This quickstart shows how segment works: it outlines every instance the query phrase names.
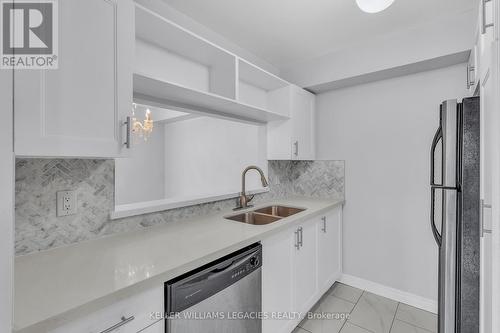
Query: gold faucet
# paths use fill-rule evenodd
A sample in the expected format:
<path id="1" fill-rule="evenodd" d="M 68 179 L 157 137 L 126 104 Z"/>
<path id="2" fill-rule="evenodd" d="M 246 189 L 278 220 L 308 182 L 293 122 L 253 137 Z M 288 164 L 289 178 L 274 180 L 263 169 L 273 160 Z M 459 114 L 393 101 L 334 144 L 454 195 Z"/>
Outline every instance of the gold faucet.
<path id="1" fill-rule="evenodd" d="M 264 173 L 261 168 L 260 168 L 256 166 L 247 166 L 249 167 L 245 168 L 242 174 L 242 190 L 239 197 L 239 206 L 234 209 L 235 210 L 246 209 L 244 208 L 252 207 L 252 205 L 248 205 L 248 204 L 254 197 L 254 195 L 248 196 L 246 194 L 246 175 L 248 171 L 253 169 L 259 172 L 261 177 L 262 186 L 267 187 L 269 186 L 267 179 L 265 177 Z"/>

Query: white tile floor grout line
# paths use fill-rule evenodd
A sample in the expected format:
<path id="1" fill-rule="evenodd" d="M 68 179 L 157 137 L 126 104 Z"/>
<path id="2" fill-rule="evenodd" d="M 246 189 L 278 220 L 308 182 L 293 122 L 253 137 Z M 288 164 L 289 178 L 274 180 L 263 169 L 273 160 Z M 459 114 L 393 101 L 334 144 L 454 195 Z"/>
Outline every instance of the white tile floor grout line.
<path id="1" fill-rule="evenodd" d="M 312 308 L 311 311 L 322 303 L 326 299 L 330 296 L 354 305 L 349 312 L 349 318 L 345 319 L 337 333 L 341 333 L 345 326 L 348 321 L 350 325 L 352 325 L 367 331 L 367 332 L 374 333 L 372 330 L 366 328 L 354 323 L 350 321 L 350 316 L 358 304 L 361 299 L 368 291 L 364 290 L 360 290 L 363 291 L 357 299 L 355 303 L 351 301 L 330 293 L 334 290 L 335 283 L 320 299 Z M 418 325 L 396 318 L 400 305 L 405 303 L 397 302 L 397 304 L 388 333 L 391 333 L 393 329 L 395 321 L 398 320 L 413 327 L 421 329 L 429 333 L 436 333 Z M 315 333 L 303 327 L 300 324 L 296 326 L 308 333 Z"/>
<path id="2" fill-rule="evenodd" d="M 351 322 L 348 323 L 359 328 L 361 328 L 361 329 L 371 333 L 376 333 L 372 331 L 356 324 Z"/>
<path id="3" fill-rule="evenodd" d="M 351 304 L 356 304 L 351 301 L 343 298 L 336 295 L 329 294 L 325 296 L 327 296 L 334 297 L 342 300 Z"/>
<path id="4" fill-rule="evenodd" d="M 404 320 L 397 318 L 399 319 L 395 319 L 397 320 L 405 323 L 409 325 L 423 330 L 430 333 L 435 333 L 437 332 L 430 331 L 427 329 L 413 323 L 408 322 Z"/>
<path id="5" fill-rule="evenodd" d="M 399 308 L 400 302 L 398 302 L 397 305 L 394 315 L 393 320 L 392 318 L 391 326 L 389 330 L 389 333 L 392 331 L 393 326 L 395 319 L 396 321 L 396 316 Z"/>
<path id="6" fill-rule="evenodd" d="M 360 290 L 362 291 L 361 295 L 357 298 L 356 302 L 353 302 L 349 300 L 343 298 L 335 295 L 330 295 L 344 300 L 348 302 L 353 304 L 357 304 L 357 303 L 363 294 L 364 294 L 365 290 L 359 289 L 341 282 L 335 282 L 333 286 L 330 288 L 332 289 L 334 285 L 338 283 L 339 285 L 343 285 L 354 289 Z"/>
<path id="7" fill-rule="evenodd" d="M 350 310 L 349 315 L 351 314 L 357 305 L 359 301 L 362 297 L 365 291 L 363 289 L 362 293 L 354 305 L 354 307 Z M 349 318 L 348 318 L 344 320 L 344 322 L 341 327 L 339 331 L 339 333 L 341 333 L 342 330 L 347 322 L 348 322 L 348 320 L 350 324 L 353 324 L 349 320 Z M 355 326 L 357 326 L 356 324 Z"/>

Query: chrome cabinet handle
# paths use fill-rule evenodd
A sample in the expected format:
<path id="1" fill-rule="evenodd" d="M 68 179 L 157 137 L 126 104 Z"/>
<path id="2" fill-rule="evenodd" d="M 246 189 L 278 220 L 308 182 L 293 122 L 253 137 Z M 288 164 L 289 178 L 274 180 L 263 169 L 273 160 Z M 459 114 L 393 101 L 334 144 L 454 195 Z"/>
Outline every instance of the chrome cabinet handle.
<path id="1" fill-rule="evenodd" d="M 295 149 L 294 154 L 296 156 L 298 156 L 299 150 L 299 142 L 297 141 L 295 141 L 294 144 Z"/>
<path id="2" fill-rule="evenodd" d="M 131 117 L 129 116 L 127 116 L 125 122 L 124 120 L 123 124 L 126 128 L 126 141 L 124 142 L 124 146 L 128 149 L 132 148 L 131 147 Z"/>
<path id="3" fill-rule="evenodd" d="M 323 226 L 322 230 L 324 233 L 328 233 L 327 232 L 326 218 L 325 216 L 321 218 L 323 222 Z"/>
<path id="4" fill-rule="evenodd" d="M 120 322 L 100 332 L 101 333 L 109 333 L 130 322 L 134 320 L 136 318 L 133 316 L 131 316 L 127 318 L 123 316 L 122 316 Z"/>
<path id="5" fill-rule="evenodd" d="M 298 230 L 299 232 L 299 246 L 302 247 L 303 245 L 303 228 L 301 227 L 300 226 Z"/>
<path id="6" fill-rule="evenodd" d="M 471 65 L 468 64 L 467 67 L 467 89 L 469 89 L 474 86 L 475 82 L 475 77 L 473 80 L 471 74 L 475 72 L 475 67 Z"/>
<path id="7" fill-rule="evenodd" d="M 482 32 L 483 36 L 486 32 L 486 29 L 494 26 L 494 23 L 490 23 L 486 24 L 486 3 L 493 1 L 494 0 L 482 0 Z"/>
<path id="8" fill-rule="evenodd" d="M 300 248 L 299 232 L 299 227 L 295 232 L 295 245 L 294 245 L 297 250 L 301 249 Z"/>
<path id="9" fill-rule="evenodd" d="M 484 228 L 484 209 L 487 208 L 491 209 L 492 207 L 493 206 L 489 204 L 485 204 L 483 199 L 481 199 L 480 208 L 480 233 L 481 237 L 484 237 L 484 234 L 487 233 L 491 234 L 492 232 L 492 230 Z"/>
<path id="10" fill-rule="evenodd" d="M 470 89 L 471 85 L 470 84 L 470 71 L 469 67 L 470 68 L 469 64 L 467 64 L 467 78 L 466 85 L 467 89 Z"/>

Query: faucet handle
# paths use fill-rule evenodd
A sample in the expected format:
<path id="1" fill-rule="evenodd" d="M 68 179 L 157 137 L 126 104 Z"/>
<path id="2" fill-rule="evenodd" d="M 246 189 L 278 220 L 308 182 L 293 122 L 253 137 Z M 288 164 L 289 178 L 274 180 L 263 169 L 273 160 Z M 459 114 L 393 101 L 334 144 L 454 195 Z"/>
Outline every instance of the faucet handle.
<path id="1" fill-rule="evenodd" d="M 255 196 L 256 195 L 249 195 L 251 196 L 246 196 L 247 200 L 246 201 L 247 203 L 253 200 Z"/>

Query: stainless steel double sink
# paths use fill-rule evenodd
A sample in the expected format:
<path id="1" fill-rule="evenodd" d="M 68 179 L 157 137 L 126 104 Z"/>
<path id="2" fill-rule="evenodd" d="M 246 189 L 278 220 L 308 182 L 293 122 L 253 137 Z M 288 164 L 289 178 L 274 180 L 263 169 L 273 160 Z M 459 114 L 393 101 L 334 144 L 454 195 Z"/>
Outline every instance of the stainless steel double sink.
<path id="1" fill-rule="evenodd" d="M 230 220 L 248 224 L 259 225 L 264 225 L 272 223 L 301 212 L 306 209 L 293 207 L 274 205 L 239 214 L 226 217 L 225 218 Z"/>

